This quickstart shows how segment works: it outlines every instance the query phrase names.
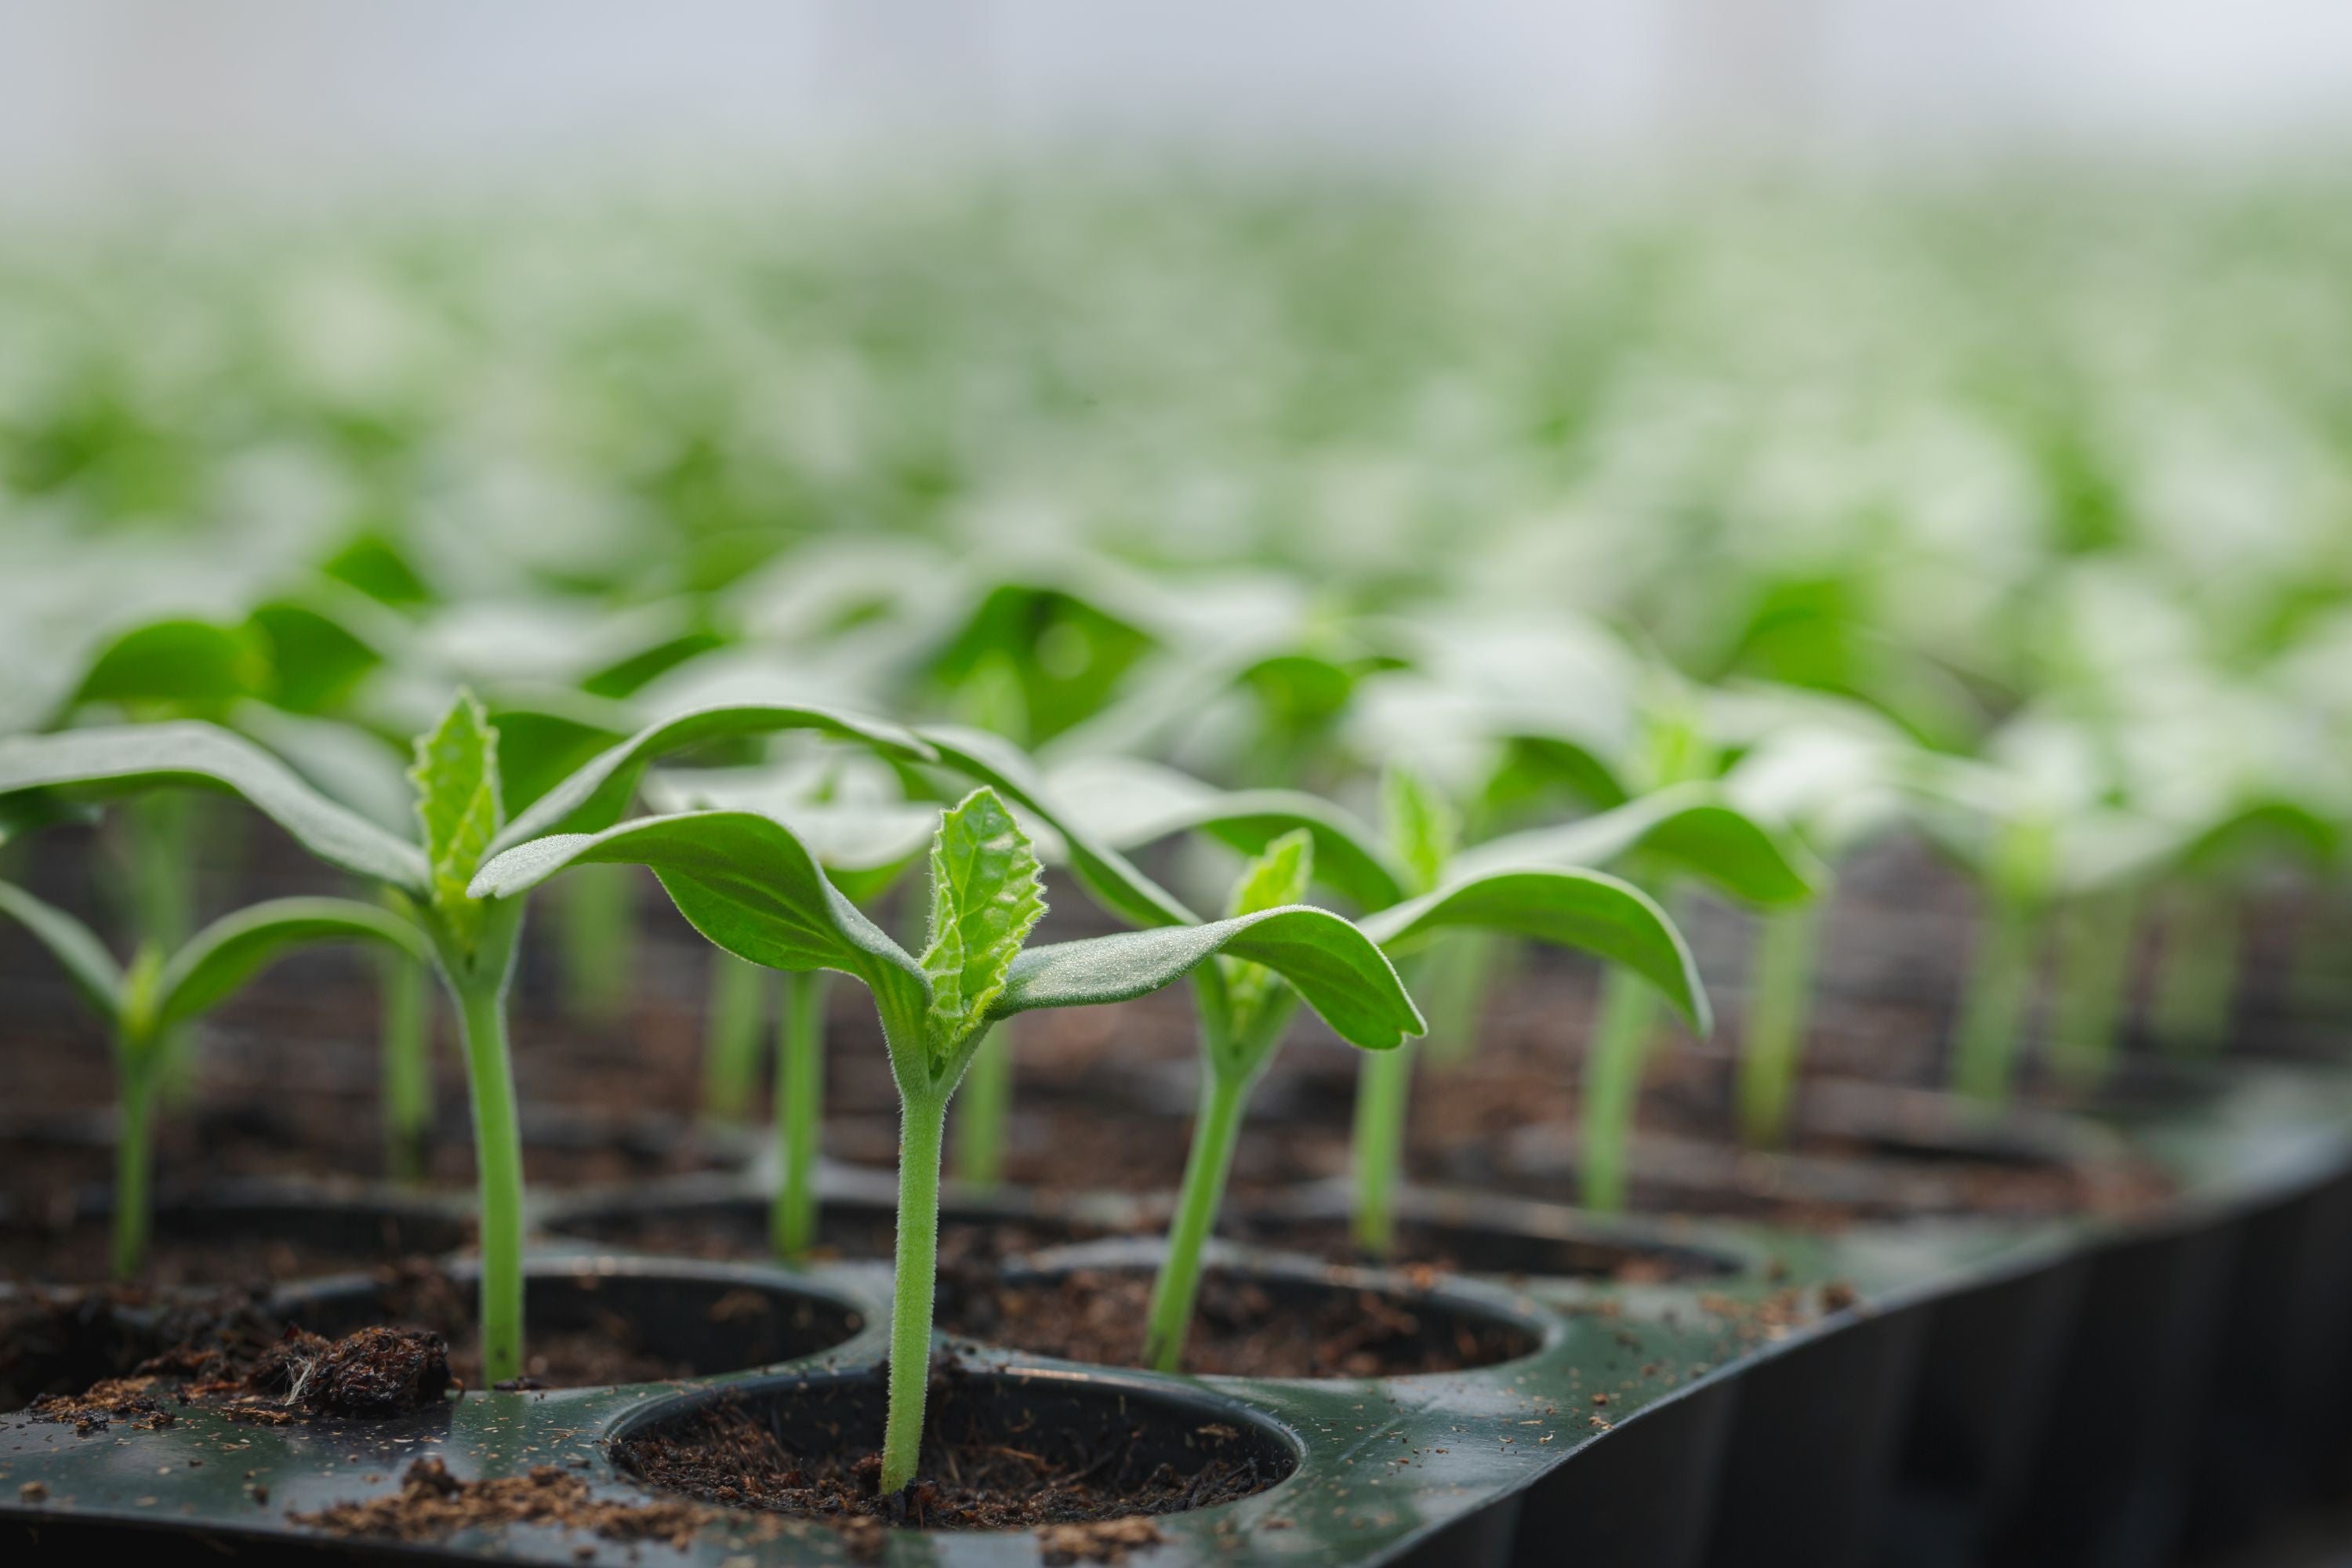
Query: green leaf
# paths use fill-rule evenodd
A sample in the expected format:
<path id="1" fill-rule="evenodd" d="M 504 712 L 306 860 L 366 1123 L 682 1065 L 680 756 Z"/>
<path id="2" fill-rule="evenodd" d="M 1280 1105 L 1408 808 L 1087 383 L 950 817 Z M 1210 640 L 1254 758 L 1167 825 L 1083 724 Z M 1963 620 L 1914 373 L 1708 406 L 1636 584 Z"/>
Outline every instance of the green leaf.
<path id="1" fill-rule="evenodd" d="M 1721 792 L 1713 784 L 1695 783 L 1657 791 L 1615 809 L 1564 826 L 1505 836 L 1471 847 L 1457 858 L 1453 868 L 1459 877 L 1517 867 L 1602 866 L 1634 851 L 1700 879 L 1742 902 L 1769 907 L 1798 903 L 1813 896 L 1818 870 L 1808 855 L 1791 841 L 1723 802 Z"/>
<path id="2" fill-rule="evenodd" d="M 430 886 L 427 863 L 417 848 L 316 792 L 279 761 L 248 741 L 206 722 L 179 721 L 149 725 L 113 726 L 0 739 L 0 822 L 38 821 L 63 803 L 111 800 L 161 786 L 191 785 L 228 790 L 274 820 L 320 859 L 353 874 L 421 894 Z"/>
<path id="3" fill-rule="evenodd" d="M 1310 832 L 1299 828 L 1276 839 L 1243 869 L 1229 899 L 1226 914 L 1229 919 L 1302 903 L 1313 877 L 1316 844 Z M 1222 955 L 1217 963 L 1225 985 L 1231 1015 L 1240 1023 L 1255 1017 L 1273 992 L 1279 978 L 1265 966 Z"/>
<path id="4" fill-rule="evenodd" d="M 1119 1002 L 1159 991 L 1220 952 L 1265 966 L 1290 983 L 1341 1037 L 1364 1049 L 1389 1049 L 1426 1028 L 1387 958 L 1364 932 L 1335 913 L 1306 906 L 1290 906 L 1202 925 L 1131 931 L 1026 949 L 1014 962 L 1006 985 L 990 1013 L 998 1019 L 1029 1010 Z"/>
<path id="5" fill-rule="evenodd" d="M 1711 1013 L 1694 961 L 1679 931 L 1658 905 L 1637 888 L 1602 872 L 1559 868 L 1519 868 L 1468 876 L 1430 894 L 1364 919 L 1362 930 L 1390 953 L 1408 950 L 1436 931 L 1466 926 L 1578 949 L 1627 966 L 1656 986 L 1700 1035 L 1711 1029 Z"/>
<path id="6" fill-rule="evenodd" d="M 929 1003 L 929 982 L 921 966 L 834 887 L 806 847 L 784 825 L 752 812 L 704 812 L 640 818 L 593 835 L 564 835 L 538 839 L 499 855 L 482 868 L 467 890 L 474 899 L 508 899 L 532 889 L 569 865 L 593 863 L 638 864 L 652 868 L 685 917 L 709 941 L 746 961 L 793 973 L 831 968 L 854 975 L 868 984 L 894 1031 L 919 1032 Z"/>
<path id="7" fill-rule="evenodd" d="M 163 1030 L 194 1018 L 219 1005 L 291 948 L 319 942 L 351 940 L 383 942 L 424 963 L 433 961 L 431 944 L 416 924 L 382 907 L 348 900 L 304 897 L 269 900 L 230 914 L 204 928 L 165 963 L 153 994 L 153 1027 Z"/>
<path id="8" fill-rule="evenodd" d="M 468 692 L 460 692 L 434 732 L 418 739 L 410 776 L 417 791 L 416 810 L 431 869 L 429 900 L 443 926 L 468 952 L 482 926 L 483 913 L 466 889 L 488 854 L 502 821 L 497 755 L 498 733 L 488 723 L 481 704 Z"/>
<path id="9" fill-rule="evenodd" d="M 1196 924 L 1198 917 L 1109 846 L 1101 843 L 1051 797 L 1030 762 L 1016 747 L 983 731 L 936 725 L 918 731 L 921 740 L 933 749 L 940 764 L 991 788 L 1047 826 L 1062 841 L 1072 869 L 1102 908 L 1117 916 L 1144 927 Z"/>
<path id="10" fill-rule="evenodd" d="M 1461 817 L 1453 805 L 1424 773 L 1406 763 L 1393 762 L 1384 772 L 1381 782 L 1383 826 L 1392 852 L 1404 868 L 1415 890 L 1426 891 L 1437 887 L 1461 843 Z"/>
<path id="11" fill-rule="evenodd" d="M 90 1006 L 110 1023 L 120 1020 L 123 972 L 98 937 L 76 918 L 12 884 L 0 881 L 0 914 L 15 920 L 47 949 Z"/>
<path id="12" fill-rule="evenodd" d="M 927 1031 L 935 1073 L 984 1022 L 1024 942 L 1045 911 L 1041 862 L 1001 797 L 983 785 L 943 816 L 932 847 L 929 940 L 920 963 L 932 985 Z"/>
<path id="13" fill-rule="evenodd" d="M 159 620 L 124 633 L 97 655 L 72 700 L 74 705 L 110 701 L 131 708 L 163 706 L 184 713 L 194 710 L 210 714 L 268 684 L 270 670 L 258 638 L 246 629 L 189 618 Z"/>
<path id="14" fill-rule="evenodd" d="M 842 741 L 863 743 L 888 757 L 911 763 L 932 761 L 933 753 L 926 743 L 900 727 L 828 709 L 777 704 L 730 704 L 697 710 L 651 726 L 596 756 L 515 817 L 492 847 L 497 852 L 551 833 L 595 832 L 612 825 L 625 814 L 646 767 L 665 754 L 715 741 L 804 729 Z"/>

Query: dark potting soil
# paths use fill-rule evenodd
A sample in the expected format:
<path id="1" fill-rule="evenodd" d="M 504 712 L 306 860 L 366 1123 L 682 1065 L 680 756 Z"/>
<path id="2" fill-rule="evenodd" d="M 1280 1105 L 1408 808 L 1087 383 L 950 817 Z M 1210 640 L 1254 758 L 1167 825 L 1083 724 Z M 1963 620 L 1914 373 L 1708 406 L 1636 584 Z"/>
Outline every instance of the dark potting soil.
<path id="1" fill-rule="evenodd" d="M 1203 1279 L 1183 1365 L 1194 1374 L 1272 1378 L 1387 1377 L 1458 1372 L 1514 1359 L 1536 1349 L 1536 1337 L 1515 1324 L 1465 1312 L 1423 1299 L 1376 1289 L 1267 1282 L 1212 1269 Z M 938 1321 L 950 1334 L 1059 1359 L 1116 1366 L 1140 1366 L 1153 1278 L 1142 1271 L 1082 1268 L 1044 1277 L 1006 1276 L 992 1267 L 942 1265 Z"/>
<path id="2" fill-rule="evenodd" d="M 879 1493 L 880 1455 L 859 1448 L 823 1452 L 796 1452 L 765 1422 L 732 1401 L 722 1401 L 655 1430 L 614 1443 L 615 1464 L 653 1485 L 708 1503 L 817 1521 L 842 1531 L 856 1556 L 878 1554 L 887 1528 L 1039 1531 L 1047 1562 L 1118 1562 L 1126 1549 L 1157 1542 L 1149 1517 L 1239 1500 L 1279 1480 L 1253 1460 L 1206 1457 L 1194 1467 L 1142 1463 L 1116 1435 L 1067 1454 L 1046 1451 L 1071 1443 L 1069 1433 L 1041 1442 L 1035 1416 L 954 1397 L 959 1371 L 937 1368 L 917 1480 L 897 1495 Z"/>
<path id="3" fill-rule="evenodd" d="M 140 1361 L 124 1375 L 100 1379 L 83 1390 L 37 1396 L 27 1408 L 36 1420 L 68 1423 L 85 1434 L 122 1421 L 138 1429 L 170 1426 L 180 1407 L 199 1405 L 226 1410 L 233 1418 L 274 1426 L 311 1415 L 375 1420 L 438 1404 L 453 1381 L 442 1337 L 426 1331 L 369 1327 L 332 1341 L 288 1326 L 275 1339 L 262 1340 L 250 1322 L 233 1314 L 213 1331 Z"/>
<path id="4" fill-rule="evenodd" d="M 612 1213 L 583 1216 L 551 1227 L 557 1235 L 604 1243 L 620 1249 L 715 1261 L 764 1261 L 771 1256 L 764 1207 L 748 1203 L 685 1212 Z M 1100 1227 L 1046 1221 L 1003 1222 L 959 1217 L 951 1214 L 941 1216 L 939 1244 L 943 1259 L 969 1254 L 1000 1258 L 1019 1257 L 1046 1247 L 1097 1238 L 1108 1234 Z M 879 1211 L 841 1212 L 827 1208 L 821 1216 L 818 1244 L 808 1252 L 807 1262 L 888 1259 L 895 1248 L 895 1217 Z"/>
<path id="5" fill-rule="evenodd" d="M 526 1386 L 561 1388 L 668 1381 L 691 1376 L 694 1369 L 688 1363 L 650 1353 L 628 1319 L 615 1312 L 601 1312 L 588 1326 L 545 1325 L 527 1328 L 523 1379 Z M 385 1323 L 429 1330 L 447 1340 L 449 1366 L 465 1387 L 482 1389 L 476 1289 L 472 1281 L 456 1279 L 425 1260 L 412 1260 L 378 1272 L 374 1300 Z"/>

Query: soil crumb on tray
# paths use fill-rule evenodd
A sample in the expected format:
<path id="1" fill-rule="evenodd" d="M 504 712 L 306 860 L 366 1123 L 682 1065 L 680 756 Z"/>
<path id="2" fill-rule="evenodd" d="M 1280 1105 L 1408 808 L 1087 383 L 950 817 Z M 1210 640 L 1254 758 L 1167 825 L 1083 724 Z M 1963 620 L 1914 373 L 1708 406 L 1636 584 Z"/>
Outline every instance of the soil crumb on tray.
<path id="1" fill-rule="evenodd" d="M 415 1460 L 404 1474 L 399 1492 L 389 1496 L 336 1504 L 313 1512 L 289 1512 L 290 1521 L 336 1534 L 422 1543 L 436 1541 L 460 1529 L 520 1524 L 551 1524 L 626 1542 L 656 1541 L 684 1550 L 709 1510 L 676 1500 L 630 1503 L 595 1498 L 582 1476 L 553 1466 L 537 1467 L 521 1476 L 467 1482 L 451 1476 L 441 1459 L 427 1456 Z"/>
<path id="2" fill-rule="evenodd" d="M 1383 1377 L 1457 1372 L 1514 1359 L 1537 1348 L 1533 1335 L 1515 1325 L 1386 1291 L 1331 1286 L 1284 1288 L 1213 1272 L 1204 1279 L 1184 1359 L 1184 1371 L 1196 1374 L 1271 1378 Z M 1037 1279 L 987 1277 L 943 1278 L 940 1322 L 958 1336 L 1070 1361 L 1139 1367 L 1152 1283 L 1148 1273 L 1080 1269 Z"/>
<path id="3" fill-rule="evenodd" d="M 726 1507 L 813 1520 L 842 1531 L 855 1556 L 879 1555 L 887 1528 L 1036 1531 L 1048 1563 L 1118 1563 L 1129 1550 L 1159 1541 L 1149 1517 L 1239 1500 L 1278 1480 L 1254 1459 L 1207 1457 L 1189 1474 L 1164 1461 L 1146 1468 L 1117 1433 L 1100 1436 L 1100 1452 L 1040 1450 L 1069 1447 L 1069 1433 L 1023 1437 L 1002 1423 L 956 1417 L 952 1397 L 932 1412 L 917 1480 L 898 1494 L 879 1493 L 880 1454 L 855 1444 L 832 1452 L 797 1453 L 754 1413 L 730 1399 L 612 1446 L 615 1463 L 650 1484 Z"/>
<path id="4" fill-rule="evenodd" d="M 236 1343 L 185 1344 L 142 1362 L 131 1376 L 102 1379 L 80 1393 L 43 1396 L 29 1406 L 35 1419 L 72 1424 L 79 1433 L 103 1429 L 120 1419 L 141 1430 L 171 1426 L 177 1407 L 200 1405 L 224 1409 L 234 1417 L 277 1424 L 303 1413 L 380 1419 L 437 1404 L 452 1382 L 445 1343 L 437 1333 L 376 1327 L 333 1341 L 293 1328 L 257 1353 Z"/>

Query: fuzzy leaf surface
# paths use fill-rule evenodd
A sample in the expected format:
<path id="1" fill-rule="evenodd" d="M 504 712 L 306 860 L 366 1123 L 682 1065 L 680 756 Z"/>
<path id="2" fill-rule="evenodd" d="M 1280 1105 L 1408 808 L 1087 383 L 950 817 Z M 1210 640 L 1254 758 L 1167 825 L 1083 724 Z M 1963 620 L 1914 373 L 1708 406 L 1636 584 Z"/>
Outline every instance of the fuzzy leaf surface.
<path id="1" fill-rule="evenodd" d="M 1766 908 L 1800 903 L 1814 895 L 1818 872 L 1810 857 L 1785 836 L 1769 830 L 1725 802 L 1713 784 L 1695 784 L 1659 790 L 1612 810 L 1564 826 L 1504 836 L 1467 849 L 1454 861 L 1454 871 L 1460 878 L 1512 868 L 1605 866 L 1635 850 L 1706 882 L 1738 900 Z"/>
<path id="2" fill-rule="evenodd" d="M 974 782 L 987 785 L 1046 825 L 1063 840 L 1073 870 L 1093 897 L 1109 912 L 1139 926 L 1197 924 L 1198 918 L 1184 904 L 1130 863 L 1115 848 L 1100 841 L 1055 798 L 1024 754 L 999 738 L 982 731 L 939 726 L 919 731 L 920 739 L 935 750 L 939 763 Z"/>
<path id="3" fill-rule="evenodd" d="M 1042 863 L 1001 797 L 984 785 L 943 815 L 930 850 L 931 898 L 929 942 L 920 961 L 932 990 L 926 1027 L 934 1069 L 948 1060 L 959 1045 L 982 1026 L 1026 937 L 1044 913 Z"/>
<path id="4" fill-rule="evenodd" d="M 914 763 L 933 760 L 929 746 L 897 725 L 824 708 L 771 704 L 729 704 L 696 710 L 650 726 L 594 757 L 516 816 L 493 845 L 494 853 L 549 834 L 597 832 L 616 823 L 625 812 L 646 767 L 665 754 L 716 741 L 797 730 L 811 731 L 838 740 L 866 744 L 891 758 Z"/>
<path id="5" fill-rule="evenodd" d="M 1288 981 L 1341 1037 L 1364 1049 L 1390 1049 L 1426 1028 L 1389 960 L 1364 932 L 1335 913 L 1307 906 L 1290 906 L 1205 924 L 1139 931 L 1028 948 L 1014 962 L 1006 985 L 991 1011 L 997 1019 L 1030 1010 L 1119 1002 L 1159 991 L 1219 953 L 1263 965 Z"/>
<path id="6" fill-rule="evenodd" d="M 682 913 L 709 941 L 749 962 L 784 971 L 839 970 L 865 981 L 896 1029 L 919 1030 L 929 1005 L 929 983 L 920 965 L 834 888 L 809 848 L 785 826 L 757 813 L 721 811 L 639 818 L 593 835 L 555 835 L 505 851 L 485 866 L 468 890 L 477 899 L 510 898 L 535 887 L 571 864 L 637 864 L 652 868 Z"/>
<path id="7" fill-rule="evenodd" d="M 41 820 L 62 803 L 101 802 L 169 785 L 208 787 L 236 794 L 273 820 L 320 859 L 345 871 L 422 895 L 430 887 L 427 862 L 418 848 L 315 791 L 282 763 L 249 741 L 207 722 L 178 722 L 105 727 L 0 739 L 0 820 Z"/>
<path id="8" fill-rule="evenodd" d="M 1416 768 L 1399 763 L 1389 766 L 1381 779 L 1383 827 L 1393 854 L 1417 891 L 1433 890 L 1444 879 L 1445 868 L 1460 848 L 1462 826 L 1459 813 L 1433 781 Z"/>
<path id="9" fill-rule="evenodd" d="M 469 950 L 482 925 L 482 912 L 467 894 L 467 887 L 488 854 L 502 820 L 498 772 L 498 732 L 488 722 L 480 702 L 462 691 L 434 731 L 418 740 L 410 777 L 417 792 L 416 810 L 432 873 L 428 900 L 446 928 Z"/>
<path id="10" fill-rule="evenodd" d="M 1694 960 L 1677 927 L 1654 901 L 1634 886 L 1601 872 L 1561 868 L 1521 868 L 1465 877 L 1427 895 L 1365 918 L 1362 930 L 1389 952 L 1407 951 L 1432 933 L 1450 927 L 1486 930 L 1584 951 L 1628 967 L 1654 984 L 1700 1035 L 1711 1029 L 1711 1013 Z"/>
<path id="11" fill-rule="evenodd" d="M 0 882 L 0 913 L 20 924 L 52 954 L 86 1001 L 110 1023 L 120 1017 L 122 992 L 122 970 L 95 933 L 75 917 L 11 883 Z"/>
<path id="12" fill-rule="evenodd" d="M 164 1029 L 196 1017 L 222 1003 L 291 949 L 320 942 L 351 940 L 382 942 L 426 964 L 434 958 L 429 940 L 414 922 L 388 910 L 354 900 L 328 898 L 290 898 L 266 901 L 230 914 L 204 928 L 164 963 L 152 996 L 154 1026 Z"/>

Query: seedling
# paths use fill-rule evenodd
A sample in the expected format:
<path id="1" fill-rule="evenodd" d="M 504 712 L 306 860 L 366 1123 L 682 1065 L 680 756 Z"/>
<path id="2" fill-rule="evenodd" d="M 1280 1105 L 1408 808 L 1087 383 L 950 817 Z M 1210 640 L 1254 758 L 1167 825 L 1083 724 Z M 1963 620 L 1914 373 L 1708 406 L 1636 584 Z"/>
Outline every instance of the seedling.
<path id="1" fill-rule="evenodd" d="M 1216 923 L 1024 948 L 1044 909 L 1041 862 L 1002 797 L 983 785 L 945 814 L 932 845 L 929 941 L 919 958 L 895 942 L 827 879 L 814 854 L 782 824 L 755 813 L 711 812 L 646 818 L 596 834 L 559 835 L 508 851 L 485 867 L 469 891 L 495 910 L 572 864 L 631 863 L 651 867 L 681 912 L 707 937 L 741 958 L 792 973 L 838 970 L 864 983 L 875 1001 L 903 1109 L 887 1419 L 880 1481 L 885 1492 L 905 1488 L 916 1476 L 932 1328 L 941 1157 L 947 1106 L 991 1026 L 1025 1010 L 1116 1002 L 1152 993 L 1221 957 L 1248 961 L 1289 979 L 1342 1037 L 1368 1049 L 1391 1049 L 1422 1026 L 1386 959 L 1366 936 L 1333 913 L 1305 907 L 1267 908 Z"/>
<path id="2" fill-rule="evenodd" d="M 467 891 L 478 868 L 503 848 L 550 831 L 604 827 L 625 813 L 646 768 L 661 754 L 694 744 L 792 730 L 812 731 L 910 761 L 928 760 L 929 749 L 891 726 L 814 708 L 745 704 L 696 710 L 649 727 L 580 768 L 503 827 L 494 732 L 472 697 L 461 693 L 436 729 L 417 742 L 414 778 L 422 843 L 407 843 L 316 792 L 269 754 L 216 726 L 189 721 L 0 739 L 0 826 L 35 824 L 69 814 L 78 802 L 135 795 L 163 785 L 199 785 L 238 794 L 322 860 L 412 899 L 442 980 L 458 1012 L 472 1103 L 479 1189 L 481 1341 L 485 1373 L 493 1384 L 518 1376 L 522 1363 L 522 1174 L 519 1122 L 508 1052 L 505 1005 L 523 912 L 522 900 L 481 900 Z"/>
<path id="3" fill-rule="evenodd" d="M 415 923 L 373 905 L 340 899 L 294 898 L 267 901 L 213 921 L 168 956 L 159 946 L 142 945 L 128 967 L 119 965 L 99 937 L 74 917 L 12 884 L 0 883 L 0 912 L 18 922 L 46 946 L 109 1029 L 119 1088 L 111 1247 L 111 1267 L 117 1279 L 131 1279 L 143 1262 L 150 1229 L 153 1117 L 169 1035 L 227 1000 L 279 957 L 302 945 L 348 940 L 376 942 L 420 961 L 429 956 L 428 940 Z"/>

